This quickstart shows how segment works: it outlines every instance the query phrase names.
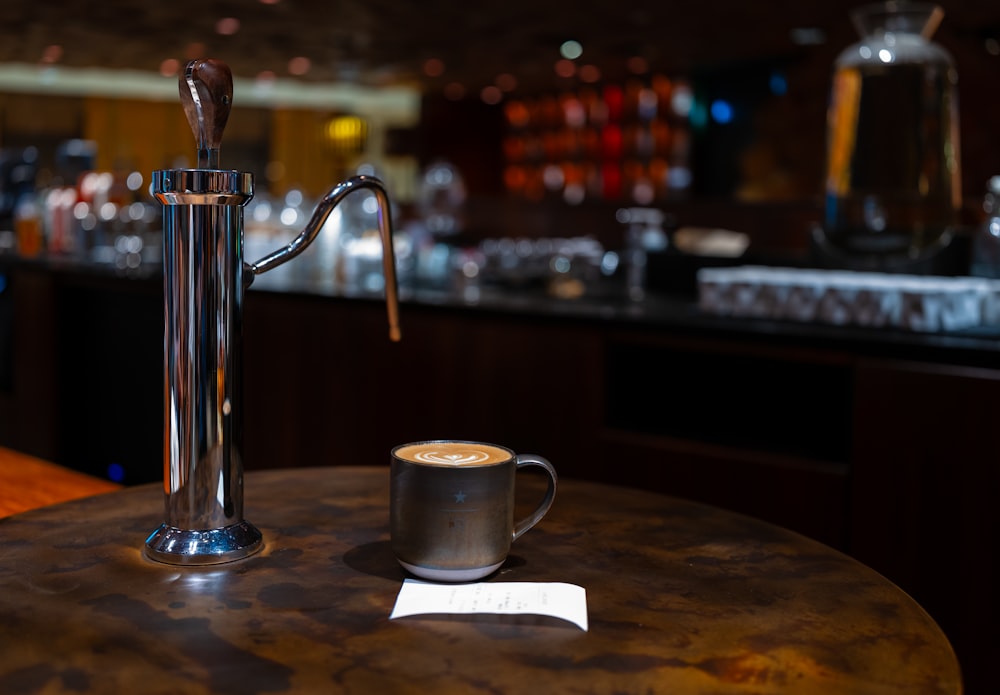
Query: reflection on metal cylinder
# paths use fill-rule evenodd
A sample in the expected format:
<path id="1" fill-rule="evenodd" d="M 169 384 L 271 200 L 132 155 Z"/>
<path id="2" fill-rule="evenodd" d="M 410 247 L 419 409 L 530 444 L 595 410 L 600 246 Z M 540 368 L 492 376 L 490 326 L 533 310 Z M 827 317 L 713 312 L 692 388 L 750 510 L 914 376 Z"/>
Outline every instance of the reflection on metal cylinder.
<path id="1" fill-rule="evenodd" d="M 242 209 L 254 194 L 251 174 L 201 169 L 154 172 L 154 193 L 164 207 L 164 479 L 167 521 L 148 538 L 145 551 L 156 560 L 179 564 L 210 564 L 243 558 L 261 548 L 261 533 L 243 519 L 241 378 L 243 278 Z"/>

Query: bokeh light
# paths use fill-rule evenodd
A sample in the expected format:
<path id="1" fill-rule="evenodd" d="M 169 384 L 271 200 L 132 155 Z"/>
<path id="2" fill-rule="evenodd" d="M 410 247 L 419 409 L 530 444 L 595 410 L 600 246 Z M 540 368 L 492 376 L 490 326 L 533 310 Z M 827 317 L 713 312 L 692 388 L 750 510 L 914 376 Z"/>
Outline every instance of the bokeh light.
<path id="1" fill-rule="evenodd" d="M 218 20 L 215 28 L 217 33 L 221 35 L 234 35 L 240 30 L 240 23 L 239 19 L 232 17 L 225 17 Z"/>
<path id="2" fill-rule="evenodd" d="M 577 40 L 567 40 L 561 44 L 559 51 L 562 57 L 569 60 L 575 60 L 581 57 L 583 53 L 583 47 Z"/>
<path id="3" fill-rule="evenodd" d="M 291 59 L 288 64 L 288 72 L 293 75 L 300 76 L 307 74 L 311 68 L 311 62 L 309 58 L 303 56 L 299 56 Z"/>
<path id="4" fill-rule="evenodd" d="M 430 77 L 439 77 L 444 73 L 445 65 L 441 59 L 437 58 L 429 58 L 423 62 L 423 67 L 422 67 L 424 74 Z"/>

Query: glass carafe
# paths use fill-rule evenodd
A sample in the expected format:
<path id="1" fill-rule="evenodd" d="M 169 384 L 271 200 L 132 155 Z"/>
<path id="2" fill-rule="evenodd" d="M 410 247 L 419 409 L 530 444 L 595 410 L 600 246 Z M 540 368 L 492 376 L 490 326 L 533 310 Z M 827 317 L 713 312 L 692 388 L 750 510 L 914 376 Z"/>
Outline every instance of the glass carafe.
<path id="1" fill-rule="evenodd" d="M 889 267 L 928 258 L 949 242 L 961 204 L 957 75 L 951 55 L 929 39 L 943 18 L 943 10 L 935 4 L 888 2 L 855 9 L 850 16 L 863 39 L 843 51 L 836 59 L 827 118 L 827 156 L 822 247 L 851 265 Z"/>

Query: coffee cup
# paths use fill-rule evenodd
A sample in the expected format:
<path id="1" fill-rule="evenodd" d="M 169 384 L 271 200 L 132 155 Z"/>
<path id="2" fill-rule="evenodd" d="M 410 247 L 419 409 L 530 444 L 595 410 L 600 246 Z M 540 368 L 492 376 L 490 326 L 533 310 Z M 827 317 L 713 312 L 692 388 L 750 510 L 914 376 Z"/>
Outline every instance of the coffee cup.
<path id="1" fill-rule="evenodd" d="M 465 582 L 481 579 L 496 571 L 506 560 L 512 543 L 541 520 L 553 504 L 557 483 L 557 473 L 548 459 L 532 454 L 517 454 L 507 447 L 483 442 L 456 440 L 435 440 L 401 444 L 391 451 L 390 514 L 390 532 L 392 549 L 399 564 L 413 575 L 434 581 Z M 548 476 L 547 490 L 532 513 L 514 522 L 516 472 L 525 467 L 540 467 Z"/>

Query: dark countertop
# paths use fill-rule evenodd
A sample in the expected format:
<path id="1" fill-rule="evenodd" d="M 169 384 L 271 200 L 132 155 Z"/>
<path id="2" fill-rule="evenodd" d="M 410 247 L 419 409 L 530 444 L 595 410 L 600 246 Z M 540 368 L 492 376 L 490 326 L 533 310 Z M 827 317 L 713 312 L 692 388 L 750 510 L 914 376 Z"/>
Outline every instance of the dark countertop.
<path id="1" fill-rule="evenodd" d="M 404 328 L 406 311 L 415 309 L 441 309 L 472 315 L 479 314 L 551 322 L 585 323 L 646 332 L 682 333 L 686 335 L 717 338 L 732 335 L 755 341 L 843 350 L 878 357 L 902 358 L 1000 369 L 1000 325 L 949 332 L 920 332 L 891 328 L 874 328 L 714 315 L 701 310 L 694 295 L 679 293 L 650 292 L 642 301 L 631 301 L 615 291 L 572 299 L 555 298 L 540 290 L 516 290 L 486 287 L 468 292 L 402 289 L 400 295 Z M 343 293 L 322 282 L 303 277 L 270 278 L 265 275 L 256 279 L 250 290 L 297 296 L 382 303 L 382 295 Z"/>
<path id="2" fill-rule="evenodd" d="M 902 358 L 1000 369 L 1000 325 L 949 332 L 921 332 L 892 328 L 874 328 L 714 315 L 700 310 L 695 296 L 688 293 L 651 292 L 641 301 L 630 301 L 614 288 L 574 299 L 556 298 L 539 289 L 503 289 L 488 286 L 465 291 L 401 288 L 400 293 L 404 330 L 407 310 L 444 310 L 466 315 L 485 315 L 551 322 L 581 323 L 647 332 L 683 333 L 689 336 L 713 337 L 738 336 L 743 340 L 847 351 L 873 357 Z M 110 267 L 60 258 L 21 259 L 15 256 L 0 257 L 0 269 L 11 267 L 54 273 L 64 282 L 100 283 L 126 291 L 139 285 L 160 292 L 160 268 L 147 266 L 127 276 Z M 261 292 L 304 298 L 382 304 L 384 300 L 381 294 L 339 291 L 330 279 L 306 267 L 296 268 L 297 260 L 255 279 L 249 293 Z"/>

